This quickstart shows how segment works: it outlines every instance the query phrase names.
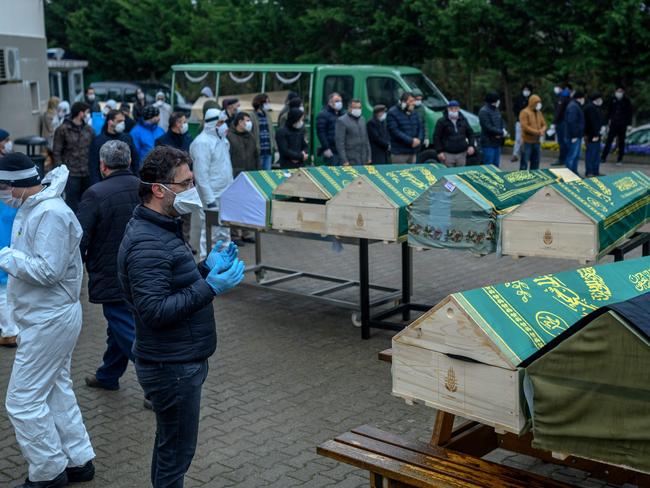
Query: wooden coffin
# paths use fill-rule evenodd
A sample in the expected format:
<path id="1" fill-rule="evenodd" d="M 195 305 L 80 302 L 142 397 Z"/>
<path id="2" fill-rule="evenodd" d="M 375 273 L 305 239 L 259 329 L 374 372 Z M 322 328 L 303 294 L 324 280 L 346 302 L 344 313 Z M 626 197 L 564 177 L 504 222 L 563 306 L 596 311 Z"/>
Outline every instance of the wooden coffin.
<path id="1" fill-rule="evenodd" d="M 326 217 L 326 203 L 341 191 L 357 177 L 374 172 L 375 166 L 321 166 L 301 168 L 290 178 L 285 181 L 273 191 L 274 198 L 278 199 L 274 204 L 274 215 L 273 228 L 280 230 L 314 233 L 323 235 L 327 234 Z M 384 165 L 394 170 L 406 168 L 410 165 Z M 431 167 L 442 167 L 439 163 Z"/>
<path id="2" fill-rule="evenodd" d="M 252 171 L 240 173 L 220 197 L 219 206 L 220 219 L 224 224 L 257 229 L 267 229 L 271 227 L 272 193 L 276 187 L 293 174 L 296 170 L 269 170 L 265 171 Z"/>
<path id="3" fill-rule="evenodd" d="M 650 178 L 641 172 L 628 172 L 607 176 L 554 184 L 543 188 L 503 219 L 501 240 L 503 254 L 517 256 L 535 256 L 576 259 L 583 263 L 601 258 L 632 234 L 650 219 Z"/>
<path id="4" fill-rule="evenodd" d="M 650 288 L 650 257 L 515 281 L 454 294 L 448 296 L 392 339 L 393 358 L 392 363 L 393 394 L 410 402 L 420 402 L 438 409 L 492 426 L 499 431 L 520 434 L 526 430 L 528 417 L 522 392 L 522 362 L 536 353 L 585 315 L 606 305 L 637 296 Z M 595 361 L 592 367 L 601 368 Z"/>
<path id="5" fill-rule="evenodd" d="M 442 248 L 460 250 L 468 250 L 476 254 L 483 255 L 497 251 L 500 221 L 502 216 L 510 212 L 541 188 L 560 181 L 570 181 L 580 178 L 568 170 L 543 170 L 502 172 L 491 169 L 480 171 L 472 169 L 456 175 L 449 175 L 441 179 L 421 194 L 408 208 L 408 241 L 411 246 L 421 248 Z"/>

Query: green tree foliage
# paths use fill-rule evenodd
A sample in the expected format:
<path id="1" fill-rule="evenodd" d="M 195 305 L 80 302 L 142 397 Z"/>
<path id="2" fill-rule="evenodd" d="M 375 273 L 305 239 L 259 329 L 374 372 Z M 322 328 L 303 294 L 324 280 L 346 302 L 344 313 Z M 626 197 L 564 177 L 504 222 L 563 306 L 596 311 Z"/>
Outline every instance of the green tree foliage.
<path id="1" fill-rule="evenodd" d="M 182 62 L 306 62 L 401 64 L 420 66 L 448 93 L 474 109 L 481 104 L 484 92 L 490 88 L 501 90 L 509 109 L 511 97 L 523 81 L 532 81 L 542 96 L 549 96 L 553 84 L 564 79 L 588 90 L 611 88 L 617 83 L 623 83 L 641 98 L 650 74 L 650 2 L 645 0 L 416 0 L 405 2 L 390 0 L 97 0 L 88 3 L 74 0 L 50 0 L 45 3 L 47 32 L 50 46 L 59 46 L 90 62 L 89 71 L 100 78 L 157 79 L 168 73 L 171 64 Z"/>

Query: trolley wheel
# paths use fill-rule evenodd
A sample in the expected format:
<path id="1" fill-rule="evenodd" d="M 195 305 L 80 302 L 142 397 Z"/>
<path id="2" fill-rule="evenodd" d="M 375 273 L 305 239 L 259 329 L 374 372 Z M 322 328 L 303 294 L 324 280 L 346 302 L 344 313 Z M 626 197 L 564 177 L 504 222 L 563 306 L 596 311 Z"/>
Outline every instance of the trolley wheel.
<path id="1" fill-rule="evenodd" d="M 362 324 L 360 312 L 354 311 L 356 312 L 352 312 L 351 317 L 352 324 L 356 327 L 361 327 Z"/>
<path id="2" fill-rule="evenodd" d="M 257 270 L 259 271 L 255 271 L 255 279 L 257 283 L 261 283 L 264 279 L 266 275 L 266 271 L 264 270 Z"/>

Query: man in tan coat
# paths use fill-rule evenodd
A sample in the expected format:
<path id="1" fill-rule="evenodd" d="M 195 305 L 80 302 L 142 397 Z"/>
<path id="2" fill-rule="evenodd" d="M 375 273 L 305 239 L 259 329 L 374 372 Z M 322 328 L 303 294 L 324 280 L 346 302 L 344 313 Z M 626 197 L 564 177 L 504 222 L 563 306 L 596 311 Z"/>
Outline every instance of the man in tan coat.
<path id="1" fill-rule="evenodd" d="M 540 139 L 545 133 L 547 129 L 547 125 L 541 111 L 542 107 L 541 98 L 534 94 L 529 97 L 528 105 L 525 109 L 521 111 L 519 118 L 524 146 L 520 164 L 520 170 L 535 169 L 539 168 L 541 148 L 540 145 Z M 530 160 L 530 168 L 528 163 Z"/>

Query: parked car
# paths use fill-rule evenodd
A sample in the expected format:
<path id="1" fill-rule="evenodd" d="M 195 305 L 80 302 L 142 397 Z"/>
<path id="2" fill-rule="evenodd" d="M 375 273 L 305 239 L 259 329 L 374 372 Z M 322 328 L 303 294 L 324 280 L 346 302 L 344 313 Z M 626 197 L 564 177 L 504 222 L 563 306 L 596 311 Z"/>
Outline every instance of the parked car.
<path id="1" fill-rule="evenodd" d="M 109 81 L 102 81 L 100 82 L 93 82 L 89 86 L 94 89 L 98 101 L 103 107 L 103 102 L 112 99 L 118 102 L 118 107 L 123 103 L 127 103 L 131 106 L 136 100 L 136 92 L 138 88 L 142 89 L 145 94 L 146 103 L 151 104 L 155 102 L 155 95 L 160 91 L 164 92 L 168 103 L 171 99 L 170 87 L 164 84 L 147 82 Z M 185 100 L 181 94 L 176 92 L 174 96 L 174 110 L 189 111 L 191 107 Z M 84 95 L 82 93 L 77 99 L 82 100 Z"/>
<path id="2" fill-rule="evenodd" d="M 633 153 L 650 154 L 650 124 L 646 124 L 632 129 L 626 137 L 626 152 Z"/>

